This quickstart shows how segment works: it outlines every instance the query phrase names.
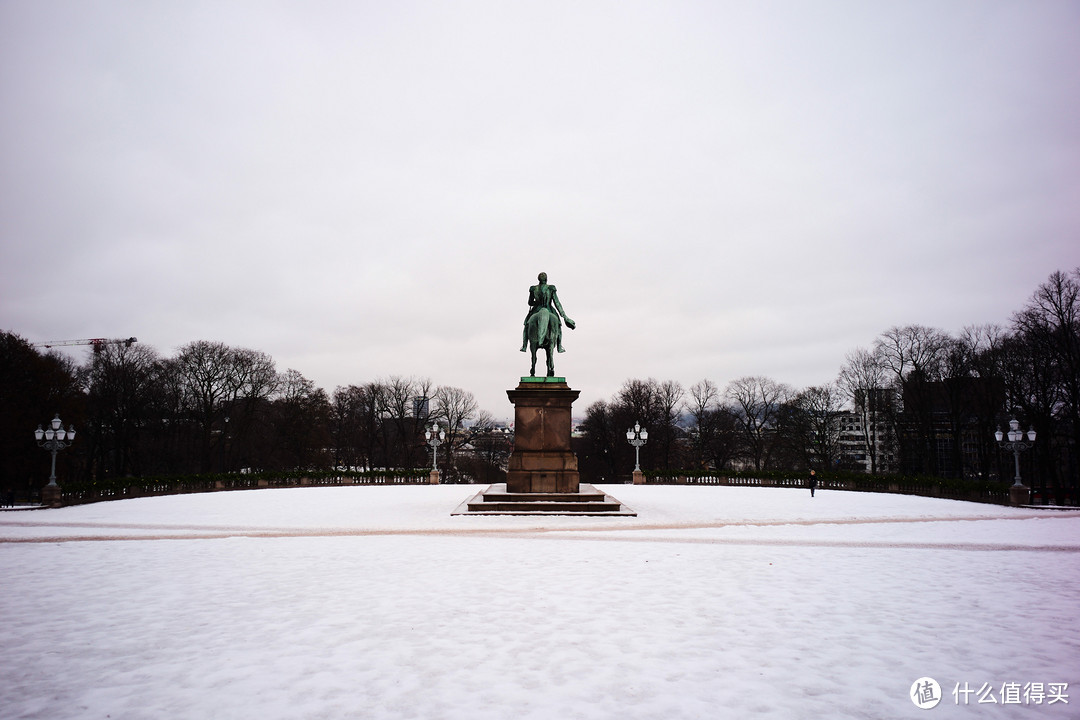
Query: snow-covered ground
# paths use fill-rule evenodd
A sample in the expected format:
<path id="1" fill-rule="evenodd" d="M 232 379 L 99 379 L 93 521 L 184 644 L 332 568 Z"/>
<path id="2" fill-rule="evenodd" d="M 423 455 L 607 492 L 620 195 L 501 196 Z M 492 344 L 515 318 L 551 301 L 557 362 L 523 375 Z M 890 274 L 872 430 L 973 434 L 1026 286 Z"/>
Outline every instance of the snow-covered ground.
<path id="1" fill-rule="evenodd" d="M 147 498 L 51 510 L 0 513 L 0 718 L 416 718 L 421 719 L 728 718 L 1080 717 L 1080 513 L 1019 509 L 906 496 L 740 487 L 662 487 L 600 486 L 639 513 L 636 518 L 451 517 L 450 512 L 479 488 L 459 486 L 300 488 Z M 934 677 L 944 697 L 934 710 L 921 710 L 909 698 L 913 682 Z"/>

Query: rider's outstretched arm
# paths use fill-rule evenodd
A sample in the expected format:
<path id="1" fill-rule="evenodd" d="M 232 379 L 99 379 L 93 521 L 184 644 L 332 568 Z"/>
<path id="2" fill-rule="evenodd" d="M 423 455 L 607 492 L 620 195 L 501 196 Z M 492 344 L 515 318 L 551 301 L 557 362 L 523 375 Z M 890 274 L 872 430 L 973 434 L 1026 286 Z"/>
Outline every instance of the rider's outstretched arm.
<path id="1" fill-rule="evenodd" d="M 557 291 L 553 291 L 552 296 L 553 303 L 559 313 L 563 318 L 570 329 L 574 329 L 575 325 L 574 321 L 568 317 L 562 307 L 557 295 Z"/>

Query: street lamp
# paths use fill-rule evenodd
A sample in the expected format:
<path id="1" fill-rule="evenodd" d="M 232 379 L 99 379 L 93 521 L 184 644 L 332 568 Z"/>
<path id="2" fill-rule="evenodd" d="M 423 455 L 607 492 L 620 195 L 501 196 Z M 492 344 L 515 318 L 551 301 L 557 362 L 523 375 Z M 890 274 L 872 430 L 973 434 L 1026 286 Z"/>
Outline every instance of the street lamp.
<path id="1" fill-rule="evenodd" d="M 64 430 L 59 416 L 57 413 L 47 429 L 42 429 L 40 424 L 33 434 L 39 446 L 51 452 L 52 457 L 51 464 L 51 473 L 49 482 L 42 490 L 42 501 L 51 504 L 59 504 L 60 494 L 60 489 L 56 482 L 56 456 L 57 452 L 71 445 L 76 434 L 73 425 L 69 425 L 68 431 Z"/>
<path id="2" fill-rule="evenodd" d="M 445 437 L 445 432 L 436 422 L 426 430 L 425 435 L 428 445 L 432 447 L 433 451 L 433 462 L 432 469 L 437 471 L 437 449 L 439 445 L 443 444 Z"/>
<path id="3" fill-rule="evenodd" d="M 1014 418 L 1009 421 L 1010 430 L 1005 435 L 999 426 L 994 436 L 1000 447 L 1013 452 L 1015 473 L 1014 482 L 1010 489 L 1010 498 L 1013 504 L 1026 504 L 1028 500 L 1029 488 L 1023 485 L 1020 474 L 1020 453 L 1033 447 L 1036 437 L 1036 432 L 1032 426 L 1027 433 L 1027 442 L 1024 441 L 1024 432 L 1020 430 L 1018 421 Z"/>
<path id="4" fill-rule="evenodd" d="M 646 429 L 640 426 L 640 422 L 635 422 L 634 427 L 627 430 L 626 435 L 627 440 L 635 449 L 635 466 L 633 474 L 633 484 L 644 484 L 644 476 L 640 469 L 640 448 L 647 443 L 648 433 Z"/>
<path id="5" fill-rule="evenodd" d="M 425 432 L 425 437 L 428 445 L 432 447 L 433 453 L 433 464 L 429 479 L 430 484 L 439 484 L 439 480 L 440 476 L 437 467 L 437 448 L 445 441 L 445 432 L 437 422 L 427 428 Z"/>

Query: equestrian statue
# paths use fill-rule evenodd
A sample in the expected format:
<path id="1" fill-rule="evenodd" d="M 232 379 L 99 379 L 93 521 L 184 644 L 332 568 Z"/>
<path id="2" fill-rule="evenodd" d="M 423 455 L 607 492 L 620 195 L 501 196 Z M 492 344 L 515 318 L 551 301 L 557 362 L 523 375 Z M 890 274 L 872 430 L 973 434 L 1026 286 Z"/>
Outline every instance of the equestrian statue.
<path id="1" fill-rule="evenodd" d="M 528 301 L 530 308 L 524 322 L 522 351 L 531 350 L 531 359 L 530 376 L 536 376 L 536 365 L 537 351 L 542 348 L 547 352 L 547 377 L 554 377 L 554 351 L 564 352 L 562 345 L 562 325 L 560 317 L 565 320 L 566 326 L 573 330 L 576 326 L 574 321 L 566 315 L 558 298 L 555 286 L 547 283 L 547 275 L 542 271 L 538 277 L 539 284 L 530 287 Z"/>

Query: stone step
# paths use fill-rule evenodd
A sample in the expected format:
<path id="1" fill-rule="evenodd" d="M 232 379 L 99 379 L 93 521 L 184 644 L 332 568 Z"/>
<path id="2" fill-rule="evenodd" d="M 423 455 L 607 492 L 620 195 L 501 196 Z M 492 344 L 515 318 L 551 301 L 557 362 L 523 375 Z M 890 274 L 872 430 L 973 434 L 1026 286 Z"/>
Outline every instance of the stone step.
<path id="1" fill-rule="evenodd" d="M 505 484 L 496 484 L 466 500 L 451 515 L 501 515 L 550 516 L 554 515 L 583 516 L 636 517 L 636 513 L 624 506 L 616 499 L 587 484 L 582 485 L 582 493 L 507 493 Z"/>
<path id="2" fill-rule="evenodd" d="M 622 509 L 621 503 L 600 501 L 587 503 L 573 502 L 492 502 L 485 499 L 480 502 L 469 502 L 468 507 L 470 513 L 518 513 L 529 512 L 571 514 L 610 514 L 619 513 Z"/>
<path id="3" fill-rule="evenodd" d="M 603 502 L 606 497 L 603 493 L 489 493 L 483 495 L 484 502 L 562 502 L 585 503 Z"/>

